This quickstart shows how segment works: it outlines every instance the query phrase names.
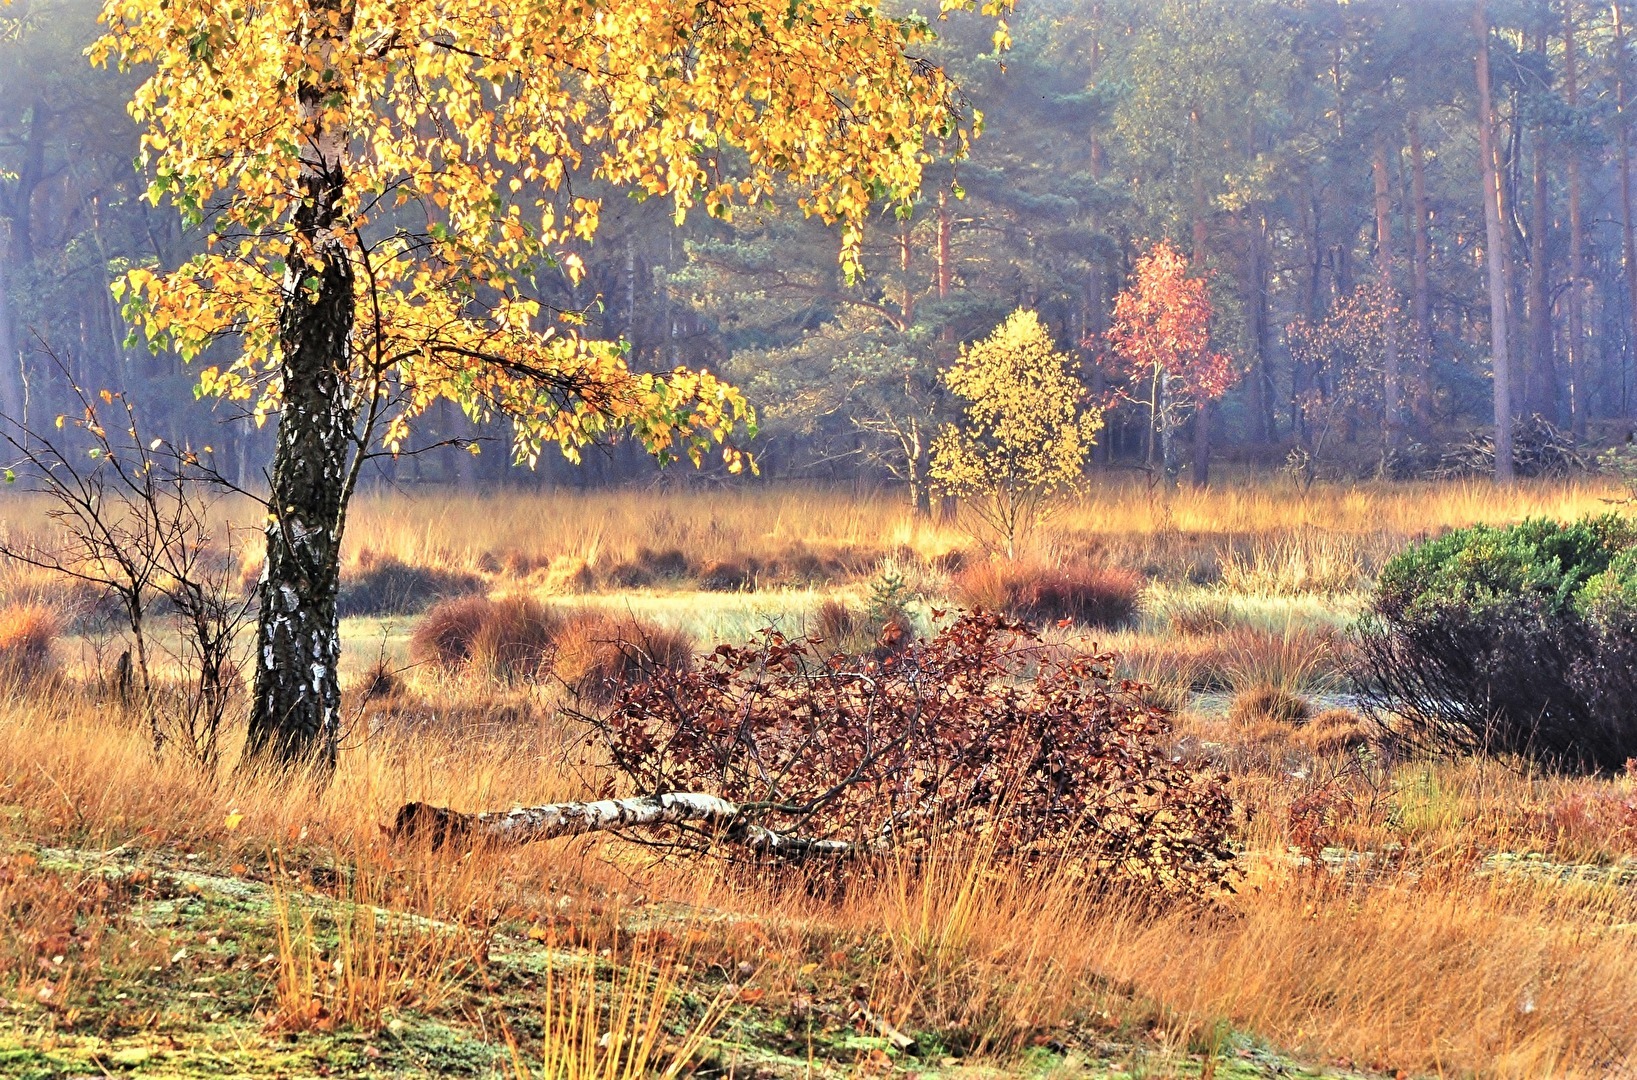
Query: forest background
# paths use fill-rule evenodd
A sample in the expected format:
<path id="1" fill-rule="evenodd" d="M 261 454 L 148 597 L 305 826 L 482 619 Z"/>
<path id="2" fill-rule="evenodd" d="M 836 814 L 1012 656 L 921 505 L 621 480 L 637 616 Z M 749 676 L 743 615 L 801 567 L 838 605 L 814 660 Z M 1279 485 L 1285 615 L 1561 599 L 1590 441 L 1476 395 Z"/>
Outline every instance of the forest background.
<path id="1" fill-rule="evenodd" d="M 1018 307 L 1034 309 L 1109 414 L 1094 457 L 1101 465 L 1155 468 L 1151 390 L 1114 362 L 1107 335 L 1117 296 L 1153 243 L 1169 239 L 1211 285 L 1211 347 L 1231 357 L 1236 378 L 1224 396 L 1185 420 L 1193 480 L 1205 480 L 1211 458 L 1303 474 L 1413 476 L 1452 470 L 1450 454 L 1503 412 L 1542 419 L 1582 440 L 1617 442 L 1637 407 L 1637 266 L 1633 238 L 1627 12 L 1578 0 L 1497 0 L 1481 25 L 1469 4 L 1413 2 L 1033 0 L 1011 22 L 1012 48 L 997 55 L 983 25 L 942 24 L 933 58 L 954 74 L 986 124 L 968 160 L 937 165 L 907 218 L 886 205 L 866 235 L 865 278 L 849 284 L 837 262 L 838 235 L 794 208 L 743 210 L 727 221 L 695 212 L 678 228 L 661 202 L 610 198 L 598 241 L 579 252 L 589 272 L 551 284 L 549 302 L 584 313 L 589 336 L 624 340 L 639 371 L 703 365 L 736 380 L 759 410 L 761 475 L 773 479 L 900 481 L 925 508 L 931 436 L 956 410 L 938 373 Z M 109 286 L 133 266 L 175 267 L 203 243 L 169 208 L 144 202 L 135 125 L 125 113 L 135 76 L 89 67 L 82 52 L 99 32 L 91 0 L 14 3 L 0 25 L 0 410 L 35 426 L 73 408 L 69 386 L 128 391 L 150 429 L 174 443 L 208 447 L 216 469 L 254 487 L 273 435 L 227 402 L 195 403 L 197 371 L 133 338 Z M 535 473 L 512 467 L 505 421 L 474 422 L 446 403 L 414 436 L 429 452 L 371 464 L 376 480 L 598 486 L 653 476 L 640 447 L 620 445 L 577 466 L 549 456 Z M 1498 245 L 1486 235 L 1483 125 L 1489 121 Z M 475 456 L 449 441 L 490 447 Z"/>

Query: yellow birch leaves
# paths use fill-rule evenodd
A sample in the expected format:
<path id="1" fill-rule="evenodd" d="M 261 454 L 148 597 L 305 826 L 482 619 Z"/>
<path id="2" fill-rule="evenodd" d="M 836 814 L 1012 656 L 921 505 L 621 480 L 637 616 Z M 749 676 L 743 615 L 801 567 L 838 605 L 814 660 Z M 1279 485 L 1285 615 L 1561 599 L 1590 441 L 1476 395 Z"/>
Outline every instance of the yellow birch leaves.
<path id="1" fill-rule="evenodd" d="M 93 59 L 148 71 L 132 102 L 154 200 L 169 199 L 208 235 L 206 249 L 171 273 L 132 272 L 120 295 L 137 324 L 191 358 L 228 333 L 240 339 L 238 358 L 208 371 L 203 389 L 277 406 L 280 384 L 278 317 L 285 276 L 302 189 L 302 159 L 339 148 L 345 180 L 341 219 L 330 229 L 351 257 L 358 296 L 347 364 L 358 409 L 381 408 L 389 445 L 437 398 L 452 398 L 473 414 L 511 416 L 524 457 L 549 440 L 573 448 L 612 430 L 632 431 L 658 453 L 698 453 L 750 418 L 743 397 L 705 372 L 632 373 L 620 346 L 581 337 L 572 312 L 551 311 L 535 284 L 543 274 L 576 279 L 583 251 L 596 234 L 606 185 L 672 201 L 678 217 L 697 205 L 718 216 L 793 188 L 805 212 L 842 225 L 844 268 L 856 272 L 860 227 L 873 206 L 912 198 L 933 152 L 961 153 L 970 129 L 944 72 L 916 57 L 931 35 L 923 20 L 891 17 L 864 0 L 107 0 Z M 998 17 L 1009 4 L 985 0 L 982 9 Z M 944 11 L 980 5 L 944 0 Z"/>

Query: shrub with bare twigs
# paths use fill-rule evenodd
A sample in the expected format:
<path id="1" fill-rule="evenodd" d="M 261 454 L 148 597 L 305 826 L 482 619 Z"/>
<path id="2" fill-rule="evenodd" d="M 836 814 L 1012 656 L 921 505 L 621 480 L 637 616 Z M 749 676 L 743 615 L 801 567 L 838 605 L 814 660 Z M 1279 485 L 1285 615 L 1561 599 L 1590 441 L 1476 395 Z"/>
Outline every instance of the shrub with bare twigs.
<path id="1" fill-rule="evenodd" d="M 1074 868 L 1099 888 L 1136 885 L 1158 898 L 1198 898 L 1226 882 L 1231 857 L 1225 847 L 1232 807 L 1220 776 L 1172 759 L 1168 749 L 1169 720 L 1113 679 L 1107 657 L 1065 656 L 1045 649 L 1029 629 L 995 614 L 968 614 L 903 653 L 877 661 L 824 653 L 816 639 L 791 640 L 770 629 L 748 646 L 721 645 L 692 671 L 662 671 L 621 693 L 608 716 L 593 720 L 614 766 L 642 792 L 705 791 L 736 801 L 744 813 L 781 832 L 848 841 L 866 850 L 923 850 L 940 833 L 984 834 L 1012 858 Z"/>

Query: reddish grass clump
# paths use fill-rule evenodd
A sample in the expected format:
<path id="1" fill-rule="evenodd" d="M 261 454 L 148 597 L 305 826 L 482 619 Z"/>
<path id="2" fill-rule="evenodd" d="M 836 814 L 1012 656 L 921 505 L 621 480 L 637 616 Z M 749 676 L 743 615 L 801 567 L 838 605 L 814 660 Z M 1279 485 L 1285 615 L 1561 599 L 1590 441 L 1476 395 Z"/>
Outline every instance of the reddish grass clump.
<path id="1" fill-rule="evenodd" d="M 824 601 L 819 607 L 816 614 L 816 632 L 825 643 L 833 647 L 841 647 L 859 629 L 861 622 L 859 615 L 847 604 L 833 597 Z"/>
<path id="2" fill-rule="evenodd" d="M 1319 713 L 1298 729 L 1295 741 L 1317 756 L 1329 756 L 1350 753 L 1373 742 L 1373 733 L 1369 722 L 1352 710 L 1341 708 L 1332 708 Z"/>
<path id="3" fill-rule="evenodd" d="M 1049 566 L 996 560 L 976 562 L 965 566 L 955 577 L 956 598 L 969 607 L 1000 611 L 1017 618 L 1036 623 L 1052 623 L 1066 620 L 1090 626 L 1116 628 L 1130 623 L 1137 613 L 1143 582 L 1141 575 L 1129 569 L 1083 565 Z"/>
<path id="4" fill-rule="evenodd" d="M 38 603 L 22 602 L 9 604 L 0 609 L 0 673 L 27 677 L 42 674 L 48 669 L 53 645 L 62 632 L 62 621 L 52 609 Z"/>
<path id="5" fill-rule="evenodd" d="M 527 678 L 539 675 L 550 659 L 563 624 L 562 616 L 534 601 L 518 597 L 498 601 L 478 596 L 442 602 L 431 609 L 417 626 L 411 638 L 411 656 L 417 664 L 429 664 L 447 671 L 465 668 L 504 678 Z"/>
<path id="6" fill-rule="evenodd" d="M 587 611 L 570 616 L 557 635 L 553 671 L 575 692 L 600 705 L 613 700 L 622 689 L 661 670 L 680 674 L 692 668 L 696 642 L 683 631 L 665 628 L 639 618 Z"/>
<path id="7" fill-rule="evenodd" d="M 1546 832 L 1560 842 L 1567 841 L 1587 850 L 1604 849 L 1630 850 L 1637 842 L 1637 795 L 1614 788 L 1599 788 L 1575 791 L 1549 804 L 1544 816 Z"/>

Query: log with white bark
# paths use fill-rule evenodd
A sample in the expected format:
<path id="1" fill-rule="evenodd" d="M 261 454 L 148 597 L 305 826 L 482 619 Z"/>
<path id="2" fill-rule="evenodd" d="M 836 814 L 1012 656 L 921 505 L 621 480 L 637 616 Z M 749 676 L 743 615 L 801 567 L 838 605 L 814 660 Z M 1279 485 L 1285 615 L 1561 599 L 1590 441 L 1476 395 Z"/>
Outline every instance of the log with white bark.
<path id="1" fill-rule="evenodd" d="M 687 824 L 700 824 L 720 839 L 759 852 L 785 857 L 844 856 L 860 853 L 861 847 L 853 842 L 784 835 L 748 820 L 746 808 L 720 797 L 699 793 L 668 793 L 642 797 L 516 807 L 506 811 L 466 813 L 418 802 L 407 803 L 398 812 L 391 834 L 399 839 L 428 834 L 435 846 L 463 839 L 518 844 L 605 831 L 654 829 Z"/>

